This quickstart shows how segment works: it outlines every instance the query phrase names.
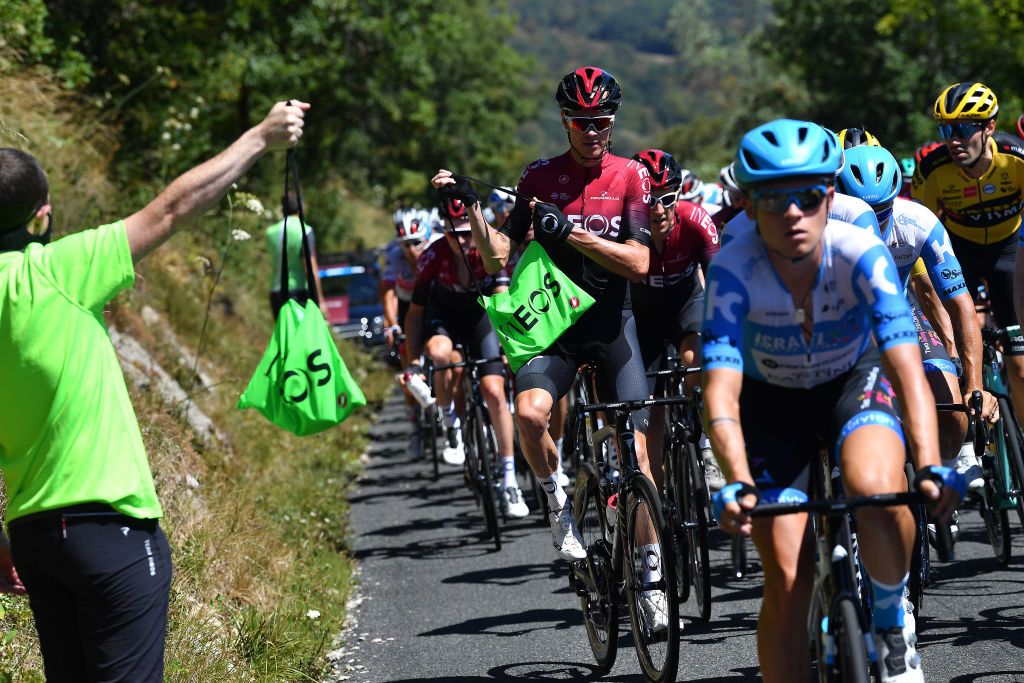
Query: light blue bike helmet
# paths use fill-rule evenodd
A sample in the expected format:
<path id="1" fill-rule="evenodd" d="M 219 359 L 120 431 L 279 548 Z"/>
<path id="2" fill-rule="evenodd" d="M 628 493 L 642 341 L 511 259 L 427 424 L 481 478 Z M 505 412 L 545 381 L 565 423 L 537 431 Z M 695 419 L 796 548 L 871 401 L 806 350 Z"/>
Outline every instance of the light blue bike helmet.
<path id="1" fill-rule="evenodd" d="M 834 177 L 842 162 L 842 153 L 837 143 L 835 135 L 815 123 L 788 119 L 779 119 L 750 130 L 741 140 L 735 159 L 735 176 L 741 186 L 749 187 L 773 181 L 805 176 Z"/>
<path id="2" fill-rule="evenodd" d="M 836 180 L 838 192 L 859 198 L 874 208 L 892 202 L 902 189 L 902 168 L 893 155 L 886 148 L 874 146 L 859 146 L 845 150 L 845 165 Z"/>

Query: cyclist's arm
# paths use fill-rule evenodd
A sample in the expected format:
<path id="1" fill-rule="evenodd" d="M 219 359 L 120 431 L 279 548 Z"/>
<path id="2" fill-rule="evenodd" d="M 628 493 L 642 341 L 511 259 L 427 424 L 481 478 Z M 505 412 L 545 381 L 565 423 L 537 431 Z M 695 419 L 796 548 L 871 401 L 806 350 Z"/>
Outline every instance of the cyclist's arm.
<path id="1" fill-rule="evenodd" d="M 155 199 L 142 209 L 125 220 L 126 232 L 133 260 L 138 262 L 179 230 L 189 226 L 207 211 L 217 204 L 235 182 L 267 151 L 286 149 L 295 145 L 302 134 L 303 116 L 309 105 L 304 103 L 288 104 L 280 101 L 270 111 L 264 120 L 246 132 L 228 148 L 213 158 L 187 172 L 175 180 Z"/>
<path id="2" fill-rule="evenodd" d="M 903 410 L 903 423 L 904 433 L 910 445 L 916 469 L 929 465 L 939 465 L 936 410 L 934 397 L 925 377 L 916 329 L 907 303 L 899 286 L 897 270 L 887 247 L 880 243 L 861 254 L 852 272 L 855 294 L 868 311 L 874 337 L 881 352 L 883 367 L 894 388 Z"/>
<path id="3" fill-rule="evenodd" d="M 924 374 L 920 350 L 916 343 L 902 343 L 890 346 L 882 351 L 882 364 L 886 375 L 891 381 L 902 410 L 902 423 L 904 434 L 910 446 L 915 469 L 933 465 L 942 465 L 939 457 L 935 400 Z"/>
<path id="4" fill-rule="evenodd" d="M 717 368 L 704 372 L 705 389 L 704 393 L 705 427 L 718 461 L 728 482 L 739 481 L 753 485 L 753 481 L 747 460 L 745 443 L 740 423 L 739 400 L 743 377 L 742 372 L 726 368 Z"/>
<path id="5" fill-rule="evenodd" d="M 379 292 L 382 304 L 384 321 L 387 328 L 391 328 L 398 324 L 397 316 L 398 314 L 398 298 L 393 283 L 386 283 L 382 280 L 379 286 Z"/>
<path id="6" fill-rule="evenodd" d="M 481 256 L 486 271 L 490 274 L 496 273 L 507 266 L 511 255 L 515 253 L 518 248 L 518 242 L 514 241 L 510 236 L 492 228 L 483 216 L 480 202 L 469 209 L 468 213 L 474 241 Z"/>
<path id="7" fill-rule="evenodd" d="M 423 329 L 423 323 L 425 307 L 414 302 L 410 304 L 405 319 L 405 330 L 408 355 L 411 364 L 419 364 L 423 349 L 423 341 L 422 337 Z"/>
<path id="8" fill-rule="evenodd" d="M 566 241 L 583 254 L 609 271 L 635 282 L 639 282 L 648 273 L 650 250 L 649 245 L 630 239 L 622 243 L 615 242 L 601 237 L 579 227 L 574 227 Z"/>

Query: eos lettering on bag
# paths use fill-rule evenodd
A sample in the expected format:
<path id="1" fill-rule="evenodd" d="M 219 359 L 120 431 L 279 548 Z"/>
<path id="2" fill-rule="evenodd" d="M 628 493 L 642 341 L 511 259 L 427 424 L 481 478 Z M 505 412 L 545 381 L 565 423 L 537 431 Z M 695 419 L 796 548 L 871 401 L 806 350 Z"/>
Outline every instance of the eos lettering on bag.
<path id="1" fill-rule="evenodd" d="M 558 297 L 562 290 L 561 286 L 551 273 L 545 273 L 543 277 L 543 289 L 534 289 L 527 298 L 527 304 L 522 304 L 511 313 L 514 321 L 508 321 L 500 325 L 498 331 L 506 337 L 522 337 L 535 327 L 538 321 L 537 316 L 542 316 L 550 310 L 553 300 Z"/>
<path id="2" fill-rule="evenodd" d="M 322 353 L 322 349 L 317 349 L 308 355 L 306 359 L 306 368 L 286 370 L 278 381 L 278 387 L 282 397 L 287 401 L 293 403 L 301 403 L 309 397 L 314 381 L 317 387 L 325 386 L 331 382 L 332 372 L 330 365 L 323 362 L 317 362 Z M 265 373 L 266 378 L 272 376 L 275 366 L 281 358 L 282 354 L 279 350 Z M 286 394 L 285 389 L 288 384 L 294 387 L 298 383 L 302 388 L 301 392 L 293 394 Z M 293 382 L 288 381 L 293 378 L 301 378 L 299 382 Z M 315 375 L 322 373 L 319 377 Z"/>

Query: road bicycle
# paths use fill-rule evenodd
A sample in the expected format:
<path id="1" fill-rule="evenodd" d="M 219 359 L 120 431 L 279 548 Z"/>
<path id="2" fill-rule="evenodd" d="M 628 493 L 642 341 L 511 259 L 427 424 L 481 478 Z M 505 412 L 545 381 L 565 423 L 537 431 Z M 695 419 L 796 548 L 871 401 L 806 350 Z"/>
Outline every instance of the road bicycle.
<path id="1" fill-rule="evenodd" d="M 579 598 L 589 642 L 600 672 L 608 673 L 616 659 L 620 605 L 626 603 L 638 659 L 645 678 L 651 681 L 675 680 L 679 651 L 679 624 L 677 594 L 673 532 L 655 484 L 639 470 L 630 413 L 643 407 L 678 404 L 679 398 L 596 403 L 591 400 L 592 365 L 582 369 L 566 438 L 572 440 L 577 469 L 572 507 L 587 551 L 587 559 L 572 562 L 568 582 Z M 602 447 L 611 435 L 619 457 L 617 469 L 609 457 L 611 449 Z M 613 417 L 610 425 L 597 428 L 595 416 L 599 412 Z M 617 484 L 613 484 L 613 468 L 618 470 Z M 647 575 L 646 569 L 660 569 L 660 573 Z"/>
<path id="2" fill-rule="evenodd" d="M 466 401 L 465 417 L 463 421 L 464 445 L 465 452 L 464 477 L 466 484 L 473 494 L 476 504 L 483 511 L 486 529 L 485 538 L 493 539 L 495 550 L 501 551 L 502 497 L 503 493 L 500 487 L 501 477 L 498 460 L 497 443 L 489 411 L 481 393 L 480 368 L 493 362 L 503 362 L 502 357 L 471 359 L 464 348 L 457 344 L 456 349 L 465 360 L 432 367 L 434 373 L 461 368 L 467 369 L 462 375 L 463 390 Z"/>

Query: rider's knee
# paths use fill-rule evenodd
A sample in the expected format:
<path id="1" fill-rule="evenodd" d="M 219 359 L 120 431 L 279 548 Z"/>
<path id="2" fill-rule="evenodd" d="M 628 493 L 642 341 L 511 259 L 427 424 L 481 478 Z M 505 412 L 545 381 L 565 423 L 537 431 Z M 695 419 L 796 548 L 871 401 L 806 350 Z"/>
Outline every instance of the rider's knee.
<path id="1" fill-rule="evenodd" d="M 482 378 L 480 388 L 482 396 L 489 405 L 494 405 L 503 404 L 505 400 L 505 390 L 504 377 L 500 375 L 489 375 Z"/>
<path id="2" fill-rule="evenodd" d="M 453 347 L 451 341 L 446 337 L 440 335 L 436 335 L 427 342 L 425 349 L 426 353 L 432 360 L 437 365 L 447 364 Z"/>
<path id="3" fill-rule="evenodd" d="M 517 426 L 523 436 L 533 442 L 539 441 L 547 428 L 549 416 L 549 412 L 540 406 L 521 400 L 516 403 L 516 420 Z"/>

